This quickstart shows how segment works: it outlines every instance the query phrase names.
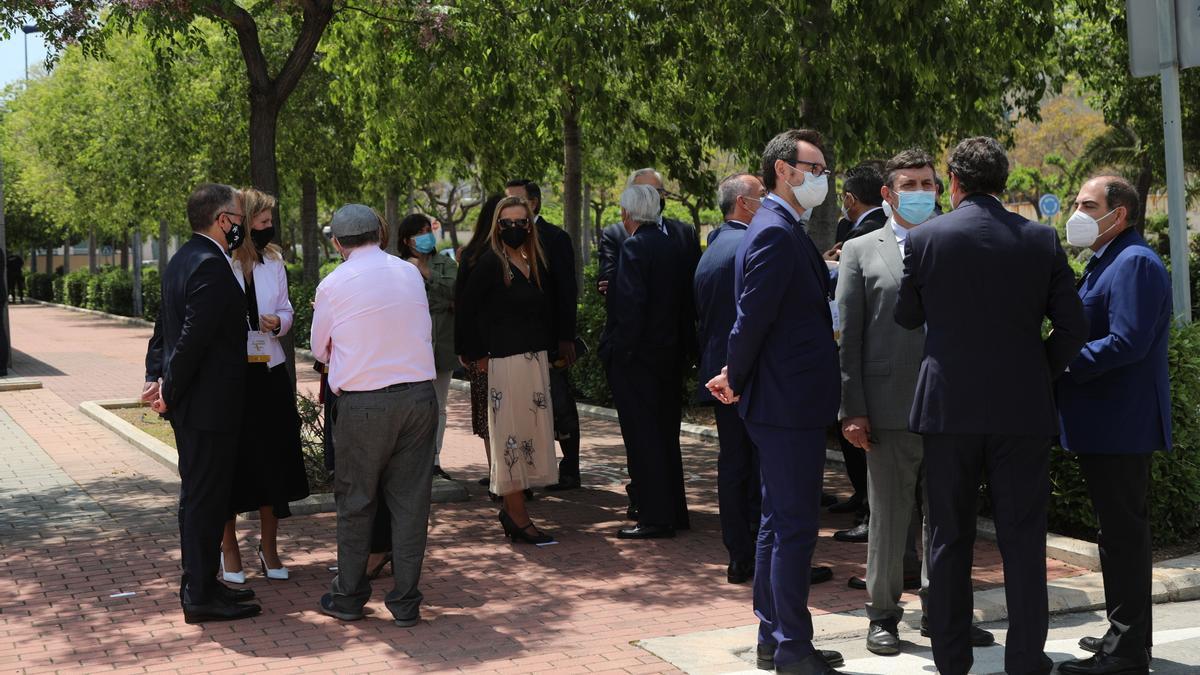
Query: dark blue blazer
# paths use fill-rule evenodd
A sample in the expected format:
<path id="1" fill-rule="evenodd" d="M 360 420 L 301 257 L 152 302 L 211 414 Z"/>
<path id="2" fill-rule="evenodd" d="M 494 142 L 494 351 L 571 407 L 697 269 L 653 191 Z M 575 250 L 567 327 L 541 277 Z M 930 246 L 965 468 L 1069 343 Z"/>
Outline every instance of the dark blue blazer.
<path id="1" fill-rule="evenodd" d="M 1078 290 L 1089 325 L 1088 341 L 1070 364 L 1069 369 L 1056 383 L 1063 446 L 1073 452 L 1091 454 L 1141 454 L 1171 448 L 1171 404 L 1168 374 L 1168 336 L 1172 313 L 1171 283 L 1164 264 L 1135 229 L 1119 234 L 1083 278 Z"/>
<path id="2" fill-rule="evenodd" d="M 745 233 L 746 225 L 733 221 L 728 221 L 710 234 L 707 248 L 701 257 L 694 274 L 693 291 L 698 321 L 698 337 L 700 356 L 698 376 L 697 399 L 703 405 L 715 404 L 716 400 L 705 386 L 726 364 L 726 354 L 728 339 L 736 317 L 736 306 L 734 294 L 734 263 L 738 247 Z"/>
<path id="3" fill-rule="evenodd" d="M 736 299 L 736 318 L 728 340 L 727 362 L 729 382 L 734 392 L 740 396 L 739 413 L 747 423 L 799 429 L 821 428 L 835 422 L 840 400 L 840 372 L 829 304 L 830 299 L 828 269 L 808 234 L 780 203 L 765 199 L 738 246 L 734 268 L 734 292 Z"/>
<path id="4" fill-rule="evenodd" d="M 686 311 L 690 287 L 682 281 L 681 262 L 675 244 L 654 224 L 643 224 L 621 244 L 617 262 L 607 295 L 607 318 L 598 353 L 606 365 L 642 362 L 681 362 L 679 328 L 681 315 Z"/>
<path id="5" fill-rule="evenodd" d="M 928 434 L 986 434 L 1053 437 L 1058 433 L 1058 421 L 1053 399 L 1053 379 L 1060 375 L 1086 341 L 1087 325 L 1071 271 L 1055 230 L 1012 213 L 991 195 L 976 194 L 965 197 L 956 209 L 912 229 L 906 241 L 904 271 L 895 312 L 896 321 L 907 329 L 926 328 L 925 350 L 909 421 L 911 431 Z M 1044 341 L 1041 334 L 1044 317 L 1049 317 L 1053 330 Z"/>

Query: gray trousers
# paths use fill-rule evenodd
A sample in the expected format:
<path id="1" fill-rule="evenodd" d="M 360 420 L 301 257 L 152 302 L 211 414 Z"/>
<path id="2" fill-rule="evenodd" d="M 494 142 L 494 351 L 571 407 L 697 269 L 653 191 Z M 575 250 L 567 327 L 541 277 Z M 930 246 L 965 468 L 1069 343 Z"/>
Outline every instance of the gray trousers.
<path id="1" fill-rule="evenodd" d="M 916 499 L 923 458 L 923 442 L 921 436 L 906 431 L 873 429 L 874 442 L 871 451 L 866 453 L 868 473 L 868 497 L 871 508 L 869 524 L 866 581 L 869 601 L 865 604 L 870 621 L 900 620 L 904 614 L 898 603 L 903 591 L 903 580 L 906 571 L 916 572 L 916 539 L 919 535 L 923 543 L 920 567 L 921 579 L 921 598 L 923 611 L 928 584 L 927 564 L 930 559 L 928 521 L 916 513 Z"/>
<path id="2" fill-rule="evenodd" d="M 426 545 L 435 436 L 437 425 L 437 400 L 432 382 L 395 385 L 371 392 L 343 392 L 337 399 L 337 423 L 334 429 L 336 452 L 334 478 L 334 488 L 337 511 L 337 545 L 338 573 L 333 580 L 331 591 L 334 606 L 341 611 L 358 613 L 370 598 L 371 586 L 366 574 L 373 522 L 379 502 L 385 502 L 391 514 L 394 585 L 384 602 L 397 620 L 417 618 L 422 597 L 418 586 Z"/>

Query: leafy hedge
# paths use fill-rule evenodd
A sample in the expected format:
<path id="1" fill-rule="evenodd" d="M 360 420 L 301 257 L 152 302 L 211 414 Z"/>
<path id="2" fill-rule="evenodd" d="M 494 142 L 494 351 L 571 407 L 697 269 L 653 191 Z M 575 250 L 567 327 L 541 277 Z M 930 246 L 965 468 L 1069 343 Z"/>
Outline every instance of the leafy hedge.
<path id="1" fill-rule="evenodd" d="M 53 285 L 55 276 L 49 273 L 36 273 L 26 271 L 26 289 L 28 296 L 33 299 L 45 301 L 54 301 L 54 289 Z"/>
<path id="2" fill-rule="evenodd" d="M 106 267 L 94 274 L 85 269 L 76 270 L 64 275 L 54 275 L 46 273 L 26 273 L 28 296 L 34 299 L 48 301 L 125 316 L 133 316 L 133 280 L 131 271 L 118 267 Z M 157 268 L 144 268 L 142 280 L 142 290 L 143 318 L 153 322 L 157 317 L 161 302 L 161 288 Z"/>

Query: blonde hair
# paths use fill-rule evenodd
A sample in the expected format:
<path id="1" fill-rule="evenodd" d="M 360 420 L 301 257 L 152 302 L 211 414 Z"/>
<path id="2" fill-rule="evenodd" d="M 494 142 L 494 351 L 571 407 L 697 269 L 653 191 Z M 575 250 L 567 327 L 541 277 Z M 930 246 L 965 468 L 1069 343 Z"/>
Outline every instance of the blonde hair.
<path id="1" fill-rule="evenodd" d="M 243 188 L 238 194 L 243 211 L 244 237 L 251 240 L 250 231 L 253 220 L 262 213 L 275 208 L 277 201 L 275 197 L 254 188 Z M 241 266 L 244 278 L 249 281 L 252 277 L 254 266 L 258 261 L 258 254 L 250 240 L 248 247 L 245 243 L 233 251 L 233 257 Z M 270 243 L 264 248 L 262 255 L 264 259 L 282 259 L 282 249 L 274 243 Z"/>
<path id="2" fill-rule="evenodd" d="M 538 239 L 534 215 L 528 201 L 522 197 L 510 196 L 499 201 L 496 206 L 493 215 L 490 233 L 490 247 L 501 261 L 507 261 L 507 255 L 504 250 L 505 246 L 499 236 L 500 232 L 499 223 L 502 211 L 507 208 L 517 206 L 522 207 L 525 211 L 529 226 L 529 235 L 520 248 L 530 262 L 530 276 L 536 287 L 541 288 L 539 268 L 539 264 L 547 264 Z M 511 274 L 506 264 L 503 277 L 506 286 L 511 284 Z"/>

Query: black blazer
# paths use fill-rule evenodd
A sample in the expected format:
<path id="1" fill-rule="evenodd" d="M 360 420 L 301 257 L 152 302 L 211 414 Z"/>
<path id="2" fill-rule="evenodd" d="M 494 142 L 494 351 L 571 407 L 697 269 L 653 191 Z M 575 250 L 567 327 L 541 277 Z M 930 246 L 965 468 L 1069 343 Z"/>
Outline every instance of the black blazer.
<path id="1" fill-rule="evenodd" d="M 597 281 L 611 280 L 614 278 L 621 245 L 629 236 L 622 224 L 618 222 L 609 225 L 603 228 L 598 245 L 598 268 Z"/>
<path id="2" fill-rule="evenodd" d="M 556 342 L 573 341 L 576 336 L 577 302 L 578 292 L 575 276 L 575 257 L 571 239 L 568 233 L 538 215 L 536 226 L 540 245 L 545 255 L 549 272 L 548 279 L 542 280 L 550 297 L 550 306 L 551 352 L 556 348 Z"/>
<path id="3" fill-rule="evenodd" d="M 888 219 L 882 207 L 874 207 L 872 211 L 868 212 L 856 226 L 851 222 L 843 238 L 839 238 L 838 241 L 842 242 L 850 240 L 881 228 L 885 225 Z"/>
<path id="4" fill-rule="evenodd" d="M 599 353 L 604 363 L 610 365 L 640 362 L 659 363 L 678 357 L 680 315 L 684 308 L 685 296 L 680 260 L 676 246 L 653 224 L 644 224 L 622 244 L 615 275 L 607 293 L 607 321 L 600 343 Z"/>
<path id="5" fill-rule="evenodd" d="M 734 266 L 737 250 L 747 228 L 746 224 L 728 221 L 710 235 L 708 246 L 703 254 L 695 271 L 693 286 L 694 304 L 698 318 L 699 362 L 697 400 L 705 405 L 717 402 L 705 386 L 726 364 L 728 339 L 736 318 L 736 300 L 734 296 Z"/>
<path id="6" fill-rule="evenodd" d="M 1021 435 L 1050 437 L 1059 433 L 1051 383 L 1079 352 L 1087 338 L 1088 326 L 1070 269 L 1056 231 L 1010 212 L 991 195 L 976 194 L 966 197 L 955 210 L 912 229 L 907 237 L 904 273 L 895 310 L 896 322 L 908 329 L 926 328 L 925 350 L 909 422 L 910 430 L 920 433 Z M 1048 316 L 1054 329 L 1047 339 L 1042 339 L 1043 318 Z"/>
<path id="7" fill-rule="evenodd" d="M 163 279 L 161 309 L 148 347 L 146 360 L 147 380 L 163 377 L 163 394 L 173 426 L 211 431 L 234 432 L 241 428 L 246 370 L 247 310 L 246 297 L 236 280 L 229 261 L 215 243 L 202 235 L 194 234 L 170 259 Z"/>
<path id="8" fill-rule="evenodd" d="M 622 223 L 617 222 L 605 227 L 602 231 L 598 248 L 599 267 L 597 280 L 611 280 L 614 276 L 621 245 L 629 236 Z M 677 243 L 680 252 L 684 254 L 685 263 L 684 269 L 688 274 L 690 286 L 690 277 L 700 257 L 701 252 L 698 233 L 693 226 L 671 218 L 664 218 L 663 222 L 671 239 Z"/>

